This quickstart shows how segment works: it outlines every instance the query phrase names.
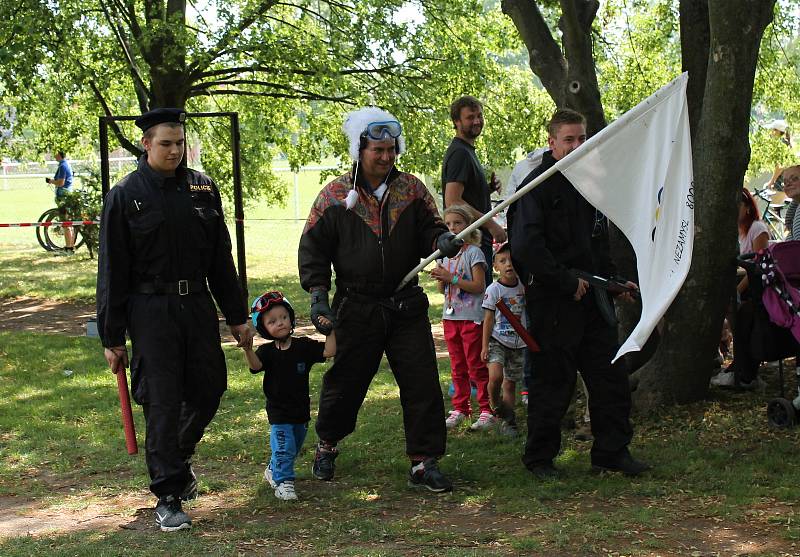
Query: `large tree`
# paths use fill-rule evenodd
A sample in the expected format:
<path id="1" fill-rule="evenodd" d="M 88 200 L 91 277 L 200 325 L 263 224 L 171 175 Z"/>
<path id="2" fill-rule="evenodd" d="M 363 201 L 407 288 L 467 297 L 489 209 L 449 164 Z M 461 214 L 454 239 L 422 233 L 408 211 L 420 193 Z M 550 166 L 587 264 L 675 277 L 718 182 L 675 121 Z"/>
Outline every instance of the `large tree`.
<path id="1" fill-rule="evenodd" d="M 660 331 L 661 340 L 653 358 L 638 372 L 639 386 L 635 396 L 640 407 L 670 402 L 688 402 L 705 395 L 726 304 L 733 291 L 733 263 L 736 223 L 735 199 L 749 161 L 748 138 L 754 79 L 762 35 L 773 16 L 774 0 L 687 0 L 680 2 L 681 48 L 684 69 L 689 70 L 689 97 L 695 176 L 696 221 L 694 257 L 691 272 L 678 298 L 666 316 Z M 590 132 L 596 132 L 606 124 L 597 77 L 598 42 L 602 42 L 602 30 L 595 20 L 600 4 L 595 0 L 561 0 L 557 3 L 525 0 L 503 0 L 503 10 L 514 22 L 529 51 L 531 68 L 538 76 L 557 105 L 578 110 L 587 115 Z M 630 17 L 631 11 L 623 4 L 620 14 L 624 18 Z M 554 17 L 561 35 L 555 33 Z M 616 242 L 618 254 L 623 242 Z M 671 8 L 665 1 L 659 6 Z M 655 52 L 666 50 L 655 46 Z"/>

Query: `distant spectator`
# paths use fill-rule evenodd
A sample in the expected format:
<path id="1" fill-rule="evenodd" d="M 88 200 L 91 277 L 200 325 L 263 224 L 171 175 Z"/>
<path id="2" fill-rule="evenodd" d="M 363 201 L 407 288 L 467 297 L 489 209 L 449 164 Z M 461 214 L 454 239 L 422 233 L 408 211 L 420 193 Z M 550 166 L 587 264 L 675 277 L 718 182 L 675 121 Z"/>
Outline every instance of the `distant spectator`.
<path id="1" fill-rule="evenodd" d="M 749 348 L 754 326 L 754 306 L 747 293 L 749 281 L 746 274 L 737 284 L 737 293 L 743 301 L 736 309 L 733 332 L 734 360 L 728 367 L 711 378 L 710 385 L 721 387 L 734 387 L 744 389 L 755 389 L 763 385 L 763 380 L 757 377 L 760 362 L 752 360 Z M 769 242 L 768 230 L 765 223 L 760 220 L 760 215 L 752 196 L 747 189 L 742 189 L 738 203 L 739 255 L 756 252 L 767 247 Z M 788 178 L 793 188 L 800 176 L 800 167 L 791 167 L 784 172 L 784 184 Z M 723 340 L 728 335 L 726 329 L 723 325 Z M 790 172 L 793 168 L 797 173 Z"/>
<path id="2" fill-rule="evenodd" d="M 56 186 L 55 193 L 55 201 L 59 209 L 59 215 L 62 221 L 67 219 L 67 212 L 65 202 L 67 195 L 72 192 L 73 182 L 73 172 L 69 163 L 65 157 L 65 152 L 62 150 L 58 150 L 55 157 L 58 162 L 58 166 L 53 179 L 45 178 L 46 182 L 52 185 Z M 64 227 L 65 245 L 65 253 L 69 254 L 74 252 L 75 232 L 72 227 Z"/>

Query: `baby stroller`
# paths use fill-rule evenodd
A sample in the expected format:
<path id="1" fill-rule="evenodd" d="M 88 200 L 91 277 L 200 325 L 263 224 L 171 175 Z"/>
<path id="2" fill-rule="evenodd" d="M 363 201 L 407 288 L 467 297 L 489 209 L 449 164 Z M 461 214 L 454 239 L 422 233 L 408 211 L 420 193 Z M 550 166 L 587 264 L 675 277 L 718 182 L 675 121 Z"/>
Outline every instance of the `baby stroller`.
<path id="1" fill-rule="evenodd" d="M 800 354 L 800 281 L 800 241 L 787 241 L 773 244 L 756 254 L 746 254 L 739 257 L 738 262 L 748 273 L 750 290 L 755 308 L 753 328 L 749 345 L 751 358 L 756 361 L 779 361 L 780 397 L 770 400 L 767 406 L 767 414 L 770 425 L 777 428 L 786 428 L 795 425 L 798 421 L 800 410 L 800 369 L 797 358 Z M 798 387 L 797 395 L 791 400 L 787 399 L 784 390 L 783 358 L 796 357 L 795 373 Z"/>

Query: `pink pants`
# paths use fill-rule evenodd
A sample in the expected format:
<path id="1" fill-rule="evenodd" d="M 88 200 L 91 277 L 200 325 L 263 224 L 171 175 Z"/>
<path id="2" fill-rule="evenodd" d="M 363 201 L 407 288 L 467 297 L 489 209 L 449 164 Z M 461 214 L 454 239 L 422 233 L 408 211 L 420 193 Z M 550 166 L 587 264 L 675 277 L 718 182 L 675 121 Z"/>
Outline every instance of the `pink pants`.
<path id="1" fill-rule="evenodd" d="M 491 412 L 488 393 L 488 370 L 486 365 L 480 357 L 482 341 L 482 325 L 471 321 L 443 320 L 443 329 L 451 361 L 451 375 L 455 393 L 451 397 L 453 409 L 470 416 L 470 408 L 471 382 L 476 386 L 478 404 L 481 412 Z"/>

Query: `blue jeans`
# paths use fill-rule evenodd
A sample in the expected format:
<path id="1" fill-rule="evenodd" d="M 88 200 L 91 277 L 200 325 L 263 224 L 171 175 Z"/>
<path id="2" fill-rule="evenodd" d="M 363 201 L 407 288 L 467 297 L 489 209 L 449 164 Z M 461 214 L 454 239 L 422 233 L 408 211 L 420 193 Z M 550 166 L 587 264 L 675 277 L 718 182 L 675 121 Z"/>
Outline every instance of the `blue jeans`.
<path id="1" fill-rule="evenodd" d="M 294 462 L 304 442 L 308 428 L 308 423 L 301 424 L 270 424 L 270 445 L 272 454 L 269 465 L 271 469 L 275 483 L 280 484 L 288 480 L 295 481 Z"/>

